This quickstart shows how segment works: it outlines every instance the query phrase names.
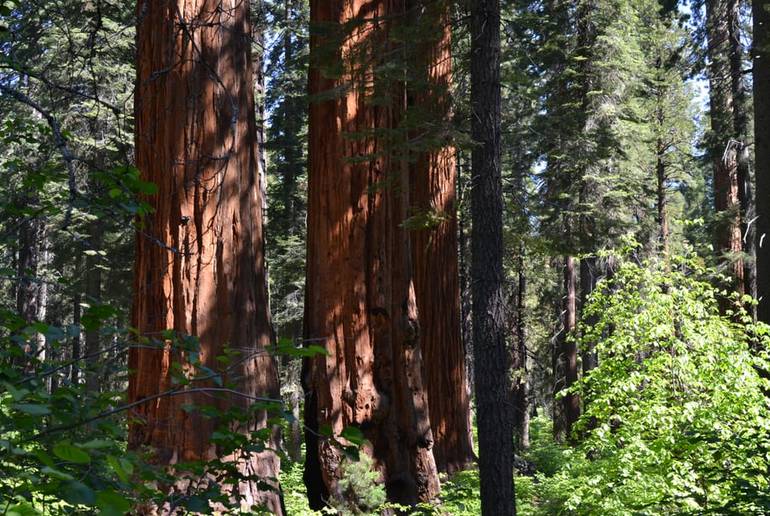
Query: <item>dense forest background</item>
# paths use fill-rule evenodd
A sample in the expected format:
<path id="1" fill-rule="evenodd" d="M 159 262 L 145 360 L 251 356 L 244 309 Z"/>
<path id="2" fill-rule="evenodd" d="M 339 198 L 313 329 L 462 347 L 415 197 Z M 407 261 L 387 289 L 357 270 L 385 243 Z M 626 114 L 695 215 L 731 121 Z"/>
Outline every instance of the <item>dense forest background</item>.
<path id="1" fill-rule="evenodd" d="M 766 0 L 475 0 L 137 0 L 0 0 L 0 506 L 5 514 L 485 514 L 762 514 L 770 512 L 770 211 L 770 3 Z"/>

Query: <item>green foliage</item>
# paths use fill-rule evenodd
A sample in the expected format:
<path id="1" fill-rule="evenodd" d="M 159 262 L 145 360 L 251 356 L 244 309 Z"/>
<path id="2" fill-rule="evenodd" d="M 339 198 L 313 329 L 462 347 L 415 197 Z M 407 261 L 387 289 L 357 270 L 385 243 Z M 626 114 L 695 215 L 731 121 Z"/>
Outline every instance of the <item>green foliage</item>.
<path id="1" fill-rule="evenodd" d="M 608 514 L 645 513 L 765 513 L 770 507 L 770 486 L 766 475 L 770 453 L 770 410 L 765 394 L 770 386 L 763 376 L 770 366 L 767 360 L 768 327 L 753 324 L 739 306 L 728 316 L 720 315 L 717 300 L 719 294 L 704 279 L 707 272 L 691 259 L 676 259 L 668 271 L 666 263 L 625 264 L 594 295 L 583 313 L 597 323 L 582 327 L 578 346 L 596 345 L 600 365 L 576 385 L 575 390 L 582 395 L 586 408 L 574 431 L 580 445 L 564 452 L 564 466 L 553 476 L 543 478 L 538 490 L 547 511 Z"/>

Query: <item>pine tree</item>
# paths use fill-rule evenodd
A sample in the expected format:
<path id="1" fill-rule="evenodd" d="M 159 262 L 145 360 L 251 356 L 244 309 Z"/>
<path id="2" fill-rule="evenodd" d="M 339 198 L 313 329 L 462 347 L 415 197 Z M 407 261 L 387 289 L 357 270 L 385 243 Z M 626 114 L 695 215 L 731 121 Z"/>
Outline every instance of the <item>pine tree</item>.
<path id="1" fill-rule="evenodd" d="M 472 219 L 471 258 L 473 341 L 479 446 L 479 471 L 481 486 L 482 514 L 492 516 L 512 515 L 516 513 L 515 496 L 513 484 L 513 411 L 511 405 L 510 363 L 505 336 L 503 281 L 503 248 L 501 162 L 501 131 L 500 32 L 501 12 L 498 0 L 479 0 L 471 6 L 471 135 L 476 144 L 472 153 L 471 215 Z"/>

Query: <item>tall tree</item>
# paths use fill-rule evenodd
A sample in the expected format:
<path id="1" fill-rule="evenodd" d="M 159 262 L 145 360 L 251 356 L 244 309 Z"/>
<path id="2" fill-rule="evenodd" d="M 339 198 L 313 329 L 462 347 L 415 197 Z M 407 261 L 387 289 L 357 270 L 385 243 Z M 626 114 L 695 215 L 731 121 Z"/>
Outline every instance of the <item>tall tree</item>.
<path id="1" fill-rule="evenodd" d="M 138 1 L 136 117 L 136 162 L 143 179 L 157 184 L 157 195 L 147 197 L 153 212 L 142 220 L 137 239 L 132 323 L 142 335 L 159 338 L 166 329 L 199 338 L 199 362 L 239 390 L 233 394 L 157 396 L 173 387 L 174 362 L 186 360 L 193 365 L 193 354 L 183 353 L 167 341 L 160 349 L 132 348 L 129 357 L 129 401 L 152 400 L 136 407 L 136 422 L 130 426 L 129 446 L 151 446 L 156 462 L 168 464 L 191 460 L 213 460 L 219 454 L 211 439 L 215 421 L 198 412 L 182 410 L 184 405 L 213 403 L 223 409 L 235 406 L 246 410 L 258 397 L 277 397 L 277 377 L 273 359 L 265 351 L 271 340 L 265 278 L 256 127 L 248 2 L 203 0 L 183 3 L 166 0 L 155 2 Z M 268 481 L 278 475 L 279 461 L 275 453 L 267 451 L 234 458 L 245 478 L 237 488 L 246 504 L 263 504 L 272 512 L 282 513 L 279 492 L 260 489 L 254 475 Z M 262 410 L 237 430 L 247 433 L 265 426 L 267 414 Z M 227 351 L 239 357 L 223 370 L 216 359 Z M 195 386 L 214 386 L 211 379 Z"/>
<path id="2" fill-rule="evenodd" d="M 756 183 L 757 211 L 756 232 L 757 248 L 757 285 L 759 304 L 757 314 L 759 321 L 770 323 L 770 202 L 766 202 L 770 197 L 770 0 L 753 0 L 753 22 L 754 26 L 753 57 L 754 121 Z"/>
<path id="3" fill-rule="evenodd" d="M 312 507 L 319 508 L 330 498 L 342 498 L 339 483 L 344 455 L 329 439 L 318 439 L 318 431 L 326 427 L 339 437 L 348 426 L 358 426 L 369 442 L 366 449 L 382 474 L 389 499 L 402 503 L 432 500 L 438 494 L 438 477 L 431 449 L 433 443 L 426 390 L 423 386 L 420 332 L 412 272 L 409 236 L 403 224 L 408 214 L 409 164 L 387 140 L 394 134 L 405 108 L 405 89 L 398 79 L 388 78 L 385 56 L 400 55 L 399 43 L 388 36 L 404 13 L 403 3 L 386 1 L 311 1 L 311 23 L 319 30 L 311 35 L 310 95 L 309 143 L 308 249 L 304 328 L 305 340 L 323 346 L 328 354 L 307 359 L 304 369 L 306 440 L 305 482 Z"/>
<path id="4" fill-rule="evenodd" d="M 731 69 L 731 0 L 706 0 L 706 29 L 708 44 L 708 55 L 710 63 L 708 68 L 711 130 L 709 148 L 713 165 L 713 180 L 715 209 L 717 218 L 716 225 L 715 242 L 719 260 L 727 265 L 727 272 L 733 283 L 732 287 L 738 292 L 744 292 L 744 272 L 742 256 L 743 247 L 741 236 L 738 160 L 738 146 L 734 136 L 734 98 Z"/>
<path id="5" fill-rule="evenodd" d="M 472 220 L 471 253 L 473 343 L 477 408 L 476 414 L 479 442 L 479 469 L 481 488 L 482 514 L 492 516 L 513 515 L 516 511 L 513 480 L 514 426 L 511 394 L 510 361 L 505 336 L 505 319 L 503 289 L 503 265 L 501 155 L 500 10 L 499 0 L 477 0 L 471 8 L 471 136 L 476 144 L 472 152 L 471 216 Z"/>
<path id="6" fill-rule="evenodd" d="M 410 86 L 412 103 L 409 107 L 413 118 L 420 120 L 413 139 L 420 142 L 424 150 L 419 150 L 410 172 L 412 218 L 418 223 L 411 234 L 415 289 L 420 321 L 420 333 L 424 364 L 423 370 L 431 413 L 431 424 L 435 441 L 433 452 L 438 470 L 452 472 L 463 469 L 474 459 L 470 415 L 470 395 L 467 384 L 464 349 L 461 334 L 456 201 L 455 187 L 457 172 L 455 149 L 447 144 L 450 126 L 450 90 L 452 75 L 451 34 L 449 3 L 443 0 L 431 0 L 427 2 L 417 2 L 411 7 L 417 21 L 414 26 L 420 34 L 415 53 L 415 77 Z"/>

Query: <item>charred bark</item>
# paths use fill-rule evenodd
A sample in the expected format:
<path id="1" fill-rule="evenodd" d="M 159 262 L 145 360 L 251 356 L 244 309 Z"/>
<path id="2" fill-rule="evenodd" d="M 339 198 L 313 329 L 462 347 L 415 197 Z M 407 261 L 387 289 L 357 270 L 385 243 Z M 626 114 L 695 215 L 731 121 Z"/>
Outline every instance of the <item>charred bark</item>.
<path id="1" fill-rule="evenodd" d="M 146 199 L 154 210 L 142 220 L 137 238 L 132 324 L 145 336 L 158 339 L 166 329 L 199 338 L 201 363 L 237 386 L 242 395 L 212 397 L 196 394 L 163 397 L 139 406 L 129 429 L 129 447 L 150 446 L 156 463 L 169 464 L 191 460 L 211 460 L 219 455 L 210 438 L 216 423 L 196 411 L 186 412 L 181 406 L 214 404 L 221 409 L 236 407 L 247 410 L 255 397 L 278 397 L 278 384 L 274 360 L 264 350 L 271 342 L 263 253 L 262 207 L 260 188 L 248 2 L 201 0 L 191 1 L 138 1 L 136 113 L 136 162 L 143 179 L 157 184 L 158 193 Z M 129 402 L 139 401 L 172 388 L 172 364 L 190 357 L 165 340 L 158 349 L 134 348 L 129 353 Z M 243 475 L 254 475 L 269 482 L 278 475 L 279 460 L 272 451 L 251 454 L 246 460 L 221 456 L 220 460 L 236 460 Z M 274 513 L 283 513 L 279 492 L 260 489 L 254 480 L 241 481 L 238 488 L 243 503 L 264 505 Z M 263 409 L 237 430 L 248 432 L 265 427 L 267 415 Z M 216 359 L 228 349 L 239 356 L 224 370 Z M 278 446 L 274 439 L 267 443 L 272 449 Z M 208 387 L 210 380 L 195 386 Z"/>

